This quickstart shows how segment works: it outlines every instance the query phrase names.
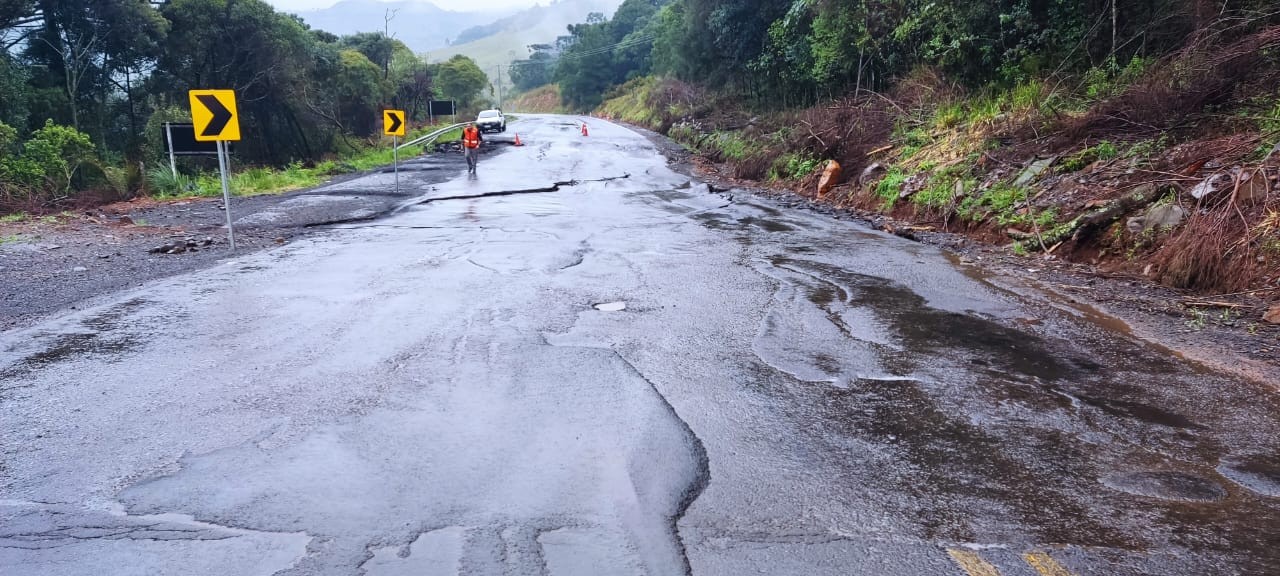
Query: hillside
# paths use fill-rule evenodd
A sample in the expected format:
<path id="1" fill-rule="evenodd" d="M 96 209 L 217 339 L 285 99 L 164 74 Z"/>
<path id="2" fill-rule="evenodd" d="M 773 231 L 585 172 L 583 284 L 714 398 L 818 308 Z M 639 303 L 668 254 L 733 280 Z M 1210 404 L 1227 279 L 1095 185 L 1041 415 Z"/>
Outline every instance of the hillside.
<path id="1" fill-rule="evenodd" d="M 765 1 L 673 0 L 656 9 L 648 0 L 626 0 L 613 20 L 579 27 L 557 70 L 563 106 L 654 128 L 696 151 L 707 167 L 734 181 L 784 187 L 832 207 L 859 211 L 886 229 L 909 237 L 961 234 L 1027 259 L 1027 269 L 1067 262 L 1096 274 L 1158 284 L 1175 291 L 1178 299 L 1143 305 L 1185 318 L 1187 329 L 1198 330 L 1210 319 L 1254 337 L 1260 323 L 1280 323 L 1280 158 L 1280 13 L 1264 10 L 1261 0 L 1231 0 L 1209 12 L 1193 0 L 1162 0 L 1151 6 L 1114 6 L 1104 19 L 1069 4 L 1042 5 L 1015 19 L 961 2 L 906 2 L 916 11 L 886 12 L 894 3 L 776 3 Z M 1162 33 L 1152 37 L 1146 24 L 1159 14 Z M 1107 24 L 1100 33 L 1090 22 Z"/>
<path id="2" fill-rule="evenodd" d="M 328 8 L 295 13 L 313 28 L 323 30 L 339 35 L 347 35 L 361 32 L 382 31 L 387 10 L 397 11 L 389 26 L 391 36 L 405 43 L 412 50 L 423 52 L 447 46 L 450 39 L 465 29 L 490 23 L 505 16 L 501 11 L 455 12 L 442 9 L 428 2 L 408 0 L 393 2 L 383 2 L 376 0 L 343 0 Z"/>
<path id="3" fill-rule="evenodd" d="M 610 17 L 620 4 L 622 0 L 565 0 L 548 6 L 536 6 L 505 19 L 506 28 L 495 34 L 470 42 L 434 49 L 424 55 L 429 62 L 443 61 L 455 54 L 462 54 L 473 59 L 493 79 L 498 67 L 528 56 L 528 44 L 551 43 L 559 36 L 568 35 L 567 26 L 584 22 L 590 13 L 598 12 Z M 502 72 L 503 86 L 511 86 L 505 68 Z"/>

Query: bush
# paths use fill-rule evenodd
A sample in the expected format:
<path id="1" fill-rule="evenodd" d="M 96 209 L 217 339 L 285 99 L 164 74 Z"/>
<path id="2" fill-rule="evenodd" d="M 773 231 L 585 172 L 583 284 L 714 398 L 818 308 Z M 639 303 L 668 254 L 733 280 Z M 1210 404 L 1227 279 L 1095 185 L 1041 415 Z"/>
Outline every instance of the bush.
<path id="1" fill-rule="evenodd" d="M 874 190 L 876 196 L 882 200 L 884 209 L 891 209 L 897 200 L 901 191 L 902 184 L 906 181 L 908 175 L 898 167 L 894 167 L 878 182 Z"/>
<path id="2" fill-rule="evenodd" d="M 0 178 L 5 184 L 3 191 L 6 200 L 45 203 L 63 198 L 69 194 L 82 166 L 95 160 L 94 147 L 88 136 L 72 127 L 57 125 L 49 119 L 43 127 L 35 131 L 22 146 L 19 153 L 12 153 L 13 144 L 16 140 L 16 133 L 11 127 L 0 131 L 0 149 L 5 150 L 0 156 Z"/>
<path id="3" fill-rule="evenodd" d="M 799 180 L 813 173 L 823 163 L 818 159 L 805 154 L 787 153 L 778 157 L 769 169 L 768 176 L 771 180 Z"/>
<path id="4" fill-rule="evenodd" d="M 197 189 L 192 179 L 182 174 L 175 174 L 167 168 L 156 167 L 147 172 L 147 181 L 152 194 L 158 196 L 183 196 L 195 193 Z"/>
<path id="5" fill-rule="evenodd" d="M 1135 56 L 1124 67 L 1120 67 L 1114 58 L 1109 59 L 1106 63 L 1101 66 L 1092 68 L 1085 73 L 1084 79 L 1086 96 L 1091 100 L 1098 100 L 1111 97 L 1121 93 L 1142 76 L 1150 64 L 1148 60 Z"/>

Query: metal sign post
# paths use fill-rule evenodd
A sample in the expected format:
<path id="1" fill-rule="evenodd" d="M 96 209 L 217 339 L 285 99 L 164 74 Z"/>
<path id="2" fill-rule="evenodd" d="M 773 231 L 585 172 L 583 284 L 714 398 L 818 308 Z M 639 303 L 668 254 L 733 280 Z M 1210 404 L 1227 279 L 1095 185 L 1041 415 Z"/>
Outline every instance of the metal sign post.
<path id="1" fill-rule="evenodd" d="M 228 167 L 229 163 L 226 150 L 227 146 L 226 141 L 217 141 L 218 156 L 221 180 L 221 184 L 224 200 L 224 207 L 228 232 L 228 236 L 231 250 L 234 251 L 236 247 L 234 236 L 232 223 L 231 202 L 229 187 Z"/>
<path id="2" fill-rule="evenodd" d="M 398 137 L 404 136 L 407 132 L 407 116 L 403 110 L 386 109 L 384 112 L 384 135 L 388 135 L 392 137 L 393 141 L 393 169 L 395 181 L 395 191 L 399 193 L 398 164 Z"/>
<path id="3" fill-rule="evenodd" d="M 173 142 L 171 123 L 165 123 L 166 138 L 168 146 L 168 152 L 172 176 L 177 177 L 176 164 Z"/>
<path id="4" fill-rule="evenodd" d="M 232 252 L 236 248 L 232 222 L 229 174 L 228 141 L 240 141 L 240 132 L 234 90 L 190 90 L 189 94 L 194 130 L 195 141 L 211 141 L 215 142 L 219 165 L 229 242 Z"/>

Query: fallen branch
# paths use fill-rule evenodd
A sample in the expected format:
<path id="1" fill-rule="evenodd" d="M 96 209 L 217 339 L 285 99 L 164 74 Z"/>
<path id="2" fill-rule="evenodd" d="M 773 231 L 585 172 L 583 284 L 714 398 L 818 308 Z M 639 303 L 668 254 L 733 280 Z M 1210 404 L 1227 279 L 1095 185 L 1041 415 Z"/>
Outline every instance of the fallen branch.
<path id="1" fill-rule="evenodd" d="M 1181 303 L 1186 306 L 1201 307 L 1213 307 L 1237 309 L 1238 308 L 1255 308 L 1252 306 L 1241 304 L 1217 301 L 1184 300 Z"/>

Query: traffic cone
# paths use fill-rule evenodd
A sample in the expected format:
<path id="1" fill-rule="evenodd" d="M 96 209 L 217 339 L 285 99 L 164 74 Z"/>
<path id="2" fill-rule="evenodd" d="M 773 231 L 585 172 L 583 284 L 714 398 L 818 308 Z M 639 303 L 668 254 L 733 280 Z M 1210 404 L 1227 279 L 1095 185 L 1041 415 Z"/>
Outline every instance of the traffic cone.
<path id="1" fill-rule="evenodd" d="M 523 144 L 520 138 L 518 133 L 516 133 L 515 136 L 514 142 L 514 146 L 523 146 Z"/>
<path id="2" fill-rule="evenodd" d="M 581 135 L 585 137 L 590 135 L 588 133 L 588 128 L 586 123 L 583 123 L 581 129 Z"/>

